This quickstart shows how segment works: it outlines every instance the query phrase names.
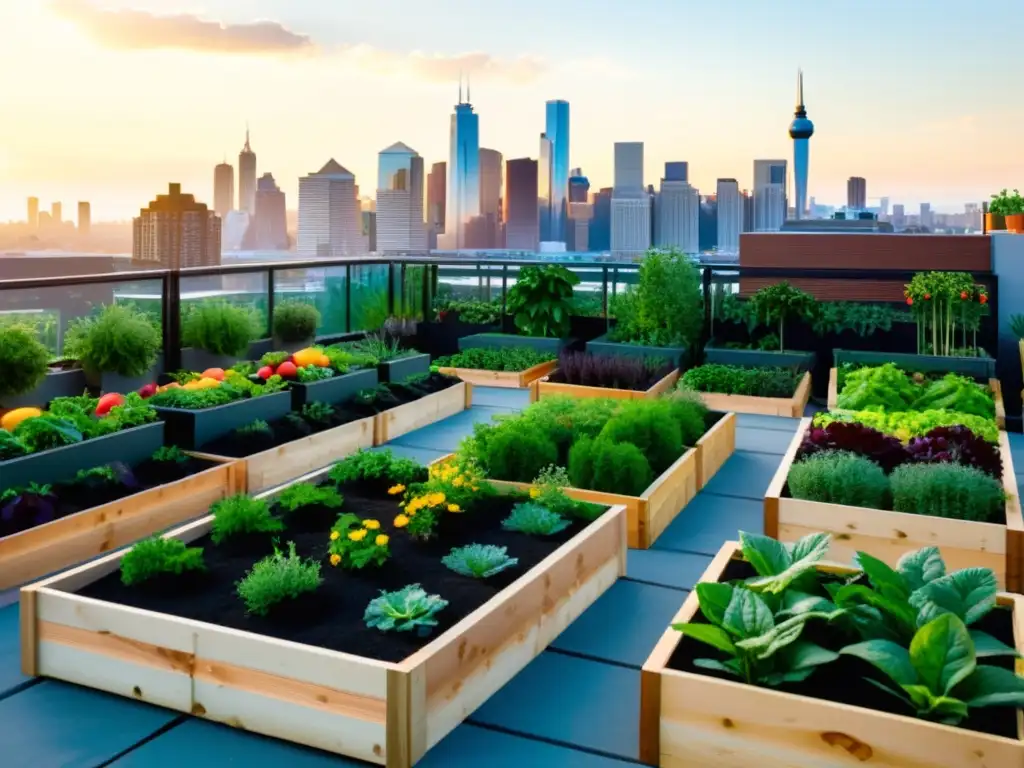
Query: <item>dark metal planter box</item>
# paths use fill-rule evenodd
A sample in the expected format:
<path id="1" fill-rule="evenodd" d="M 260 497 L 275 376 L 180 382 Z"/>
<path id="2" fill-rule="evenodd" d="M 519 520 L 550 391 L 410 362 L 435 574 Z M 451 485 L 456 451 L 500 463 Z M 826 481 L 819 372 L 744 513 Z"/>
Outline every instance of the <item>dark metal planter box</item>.
<path id="1" fill-rule="evenodd" d="M 105 372 L 95 375 L 85 372 L 86 380 L 90 387 L 97 388 L 103 393 L 116 393 L 125 394 L 136 391 L 144 385 L 157 382 L 159 375 L 163 372 L 164 366 L 163 355 L 159 354 L 152 368 L 147 373 L 137 377 L 126 377 L 115 373 Z"/>
<path id="2" fill-rule="evenodd" d="M 568 339 L 537 337 L 484 333 L 459 338 L 459 350 L 474 348 L 494 349 L 524 347 L 533 349 L 539 352 L 550 352 L 555 358 L 563 348 L 571 346 L 574 340 Z"/>
<path id="3" fill-rule="evenodd" d="M 833 351 L 836 368 L 845 363 L 871 365 L 880 365 L 890 361 L 905 371 L 922 372 L 955 373 L 986 382 L 996 377 L 996 361 L 989 357 L 958 357 L 892 353 L 868 351 L 852 351 L 837 349 Z"/>
<path id="4" fill-rule="evenodd" d="M 23 394 L 6 398 L 0 403 L 0 408 L 9 409 L 30 406 L 45 408 L 54 398 L 82 395 L 87 387 L 84 371 L 80 369 L 70 369 L 72 370 L 55 371 L 47 373 L 44 379 L 35 389 Z"/>
<path id="5" fill-rule="evenodd" d="M 706 347 L 705 352 L 706 362 L 715 364 L 754 367 L 767 367 L 790 368 L 800 371 L 812 370 L 815 363 L 815 353 L 802 351 L 782 351 L 731 349 L 724 348 Z"/>
<path id="6" fill-rule="evenodd" d="M 293 383 L 290 388 L 293 410 L 299 410 L 304 405 L 311 402 L 323 402 L 334 405 L 350 400 L 355 394 L 361 390 L 375 387 L 378 383 L 378 371 L 374 367 L 355 371 L 328 379 L 310 383 Z"/>
<path id="7" fill-rule="evenodd" d="M 0 462 L 0 492 L 8 488 L 27 486 L 30 482 L 49 484 L 71 480 L 78 471 L 115 462 L 121 462 L 131 466 L 147 459 L 164 444 L 165 426 L 164 422 L 154 422 L 74 444 Z"/>
<path id="8" fill-rule="evenodd" d="M 155 408 L 161 419 L 165 422 L 167 443 L 185 449 L 198 449 L 210 441 L 223 436 L 240 427 L 258 420 L 271 421 L 281 418 L 292 410 L 292 396 L 290 392 L 285 391 L 241 400 L 219 406 L 196 410 L 162 407 Z"/>
<path id="9" fill-rule="evenodd" d="M 617 356 L 664 359 L 674 365 L 679 365 L 682 357 L 686 352 L 686 346 L 660 347 L 612 342 L 608 340 L 607 334 L 586 343 L 585 351 L 591 354 L 601 356 Z"/>
<path id="10" fill-rule="evenodd" d="M 382 362 L 378 366 L 378 374 L 380 382 L 402 382 L 413 376 L 429 373 L 431 361 L 429 354 L 420 354 Z"/>
<path id="11" fill-rule="evenodd" d="M 181 350 L 181 370 L 199 373 L 211 368 L 228 369 L 239 361 L 237 357 L 212 353 L 205 350 L 194 348 L 186 348 Z"/>

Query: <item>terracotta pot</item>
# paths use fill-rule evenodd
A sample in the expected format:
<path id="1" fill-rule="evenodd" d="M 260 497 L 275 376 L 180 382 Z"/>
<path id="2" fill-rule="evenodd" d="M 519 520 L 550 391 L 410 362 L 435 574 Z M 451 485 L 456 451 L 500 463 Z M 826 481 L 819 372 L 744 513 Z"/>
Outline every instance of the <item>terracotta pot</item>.
<path id="1" fill-rule="evenodd" d="M 1001 214 L 986 213 L 985 216 L 986 224 L 985 228 L 986 232 L 999 231 L 1006 229 L 1005 221 L 1005 217 Z"/>
<path id="2" fill-rule="evenodd" d="M 1024 214 L 1013 214 L 1005 216 L 1005 227 L 1007 231 L 1017 233 L 1024 234 Z"/>

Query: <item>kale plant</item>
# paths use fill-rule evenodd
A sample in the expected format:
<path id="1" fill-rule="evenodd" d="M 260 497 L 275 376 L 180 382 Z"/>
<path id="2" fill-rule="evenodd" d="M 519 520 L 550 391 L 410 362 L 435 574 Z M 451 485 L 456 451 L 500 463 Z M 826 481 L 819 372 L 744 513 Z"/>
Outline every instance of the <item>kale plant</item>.
<path id="1" fill-rule="evenodd" d="M 450 553 L 441 559 L 445 566 L 459 575 L 480 579 L 489 578 L 518 564 L 518 559 L 509 557 L 507 553 L 507 548 L 491 545 L 470 544 L 466 546 L 452 549 Z"/>
<path id="2" fill-rule="evenodd" d="M 381 596 L 372 600 L 368 605 L 364 614 L 364 622 L 368 628 L 376 628 L 383 632 L 416 630 L 420 636 L 426 636 L 438 623 L 436 614 L 447 606 L 449 602 L 436 595 L 429 595 L 417 584 L 410 584 L 398 591 L 390 592 L 381 591 Z"/>

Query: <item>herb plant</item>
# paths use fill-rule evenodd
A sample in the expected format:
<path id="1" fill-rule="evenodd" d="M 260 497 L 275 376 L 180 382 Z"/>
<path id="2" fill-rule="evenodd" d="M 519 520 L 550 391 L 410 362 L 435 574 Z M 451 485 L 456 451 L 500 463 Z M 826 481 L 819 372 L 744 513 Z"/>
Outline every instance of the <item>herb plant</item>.
<path id="1" fill-rule="evenodd" d="M 264 420 L 255 420 L 255 421 L 237 428 L 235 432 L 239 437 L 244 438 L 255 436 L 262 436 L 271 435 L 272 431 L 268 423 Z"/>
<path id="2" fill-rule="evenodd" d="M 381 482 L 391 484 L 399 483 L 406 485 L 425 479 L 427 472 L 426 468 L 407 458 L 395 456 L 389 448 L 382 451 L 371 451 L 361 450 L 337 463 L 330 469 L 329 476 L 331 481 L 340 486 L 352 483 L 367 482 Z"/>
<path id="3" fill-rule="evenodd" d="M 553 264 L 543 267 L 527 266 L 520 268 L 515 284 L 507 291 L 506 302 L 508 310 L 513 316 L 517 329 L 526 336 L 562 338 L 569 333 L 572 305 L 573 287 L 579 283 L 579 277 L 561 265 Z"/>
<path id="4" fill-rule="evenodd" d="M 438 297 L 434 304 L 435 316 L 438 321 L 443 321 L 450 316 L 457 316 L 458 320 L 465 323 L 490 325 L 500 323 L 502 306 L 499 300 L 489 302 L 476 299 L 457 299 L 449 297 Z"/>
<path id="5" fill-rule="evenodd" d="M 339 516 L 331 531 L 329 549 L 329 560 L 332 566 L 340 566 L 344 568 L 360 570 L 369 565 L 381 566 L 390 558 L 389 536 L 380 532 L 380 522 L 372 519 L 362 519 L 351 513 L 346 513 Z"/>
<path id="6" fill-rule="evenodd" d="M 383 632 L 396 631 L 402 632 L 415 630 L 419 636 L 426 636 L 438 623 L 436 615 L 449 604 L 438 595 L 430 595 L 417 584 L 410 584 L 398 591 L 390 592 L 381 591 L 381 596 L 372 600 L 368 605 L 364 614 L 364 622 L 368 628 L 375 628 Z"/>
<path id="7" fill-rule="evenodd" d="M 56 519 L 58 500 L 50 485 L 31 482 L 24 488 L 7 488 L 0 496 L 0 535 L 6 535 L 44 524 Z"/>
<path id="8" fill-rule="evenodd" d="M 274 337 L 286 344 L 293 344 L 304 343 L 314 338 L 321 319 L 319 311 L 312 304 L 302 301 L 294 300 L 280 303 L 275 306 L 273 316 L 272 325 Z"/>
<path id="9" fill-rule="evenodd" d="M 873 411 L 860 411 L 849 413 L 822 412 L 815 415 L 813 424 L 817 427 L 824 427 L 837 422 L 844 422 L 858 424 L 871 428 L 902 441 L 908 441 L 913 437 L 921 437 L 938 427 L 963 426 L 979 437 L 993 444 L 999 444 L 999 428 L 994 420 L 972 415 L 946 411 L 929 410 L 920 412 L 903 412 L 881 413 Z"/>
<path id="10" fill-rule="evenodd" d="M 81 442 L 85 438 L 71 421 L 46 413 L 41 416 L 24 420 L 14 430 L 14 436 L 32 453 L 53 449 Z"/>
<path id="11" fill-rule="evenodd" d="M 152 456 L 152 461 L 163 463 L 169 463 L 184 464 L 189 460 L 189 456 L 178 446 L 162 446 L 156 450 Z"/>
<path id="12" fill-rule="evenodd" d="M 337 413 L 335 407 L 320 400 L 304 404 L 301 411 L 302 418 L 312 425 L 326 428 L 328 426 L 332 424 Z"/>
<path id="13" fill-rule="evenodd" d="M 245 354 L 251 341 L 258 337 L 259 317 L 247 308 L 224 301 L 209 301 L 193 305 L 185 314 L 181 322 L 181 342 L 186 346 L 204 350 L 215 355 L 236 356 Z"/>
<path id="14" fill-rule="evenodd" d="M 542 470 L 534 480 L 529 493 L 531 499 L 541 506 L 546 508 L 563 518 L 578 519 L 589 523 L 598 518 L 608 508 L 601 505 L 574 499 L 568 496 L 565 489 L 571 487 L 571 483 L 568 472 L 565 468 L 552 465 Z"/>
<path id="15" fill-rule="evenodd" d="M 11 325 L 0 325 L 0 368 L 3 372 L 0 382 L 0 404 L 4 399 L 30 392 L 38 386 L 46 376 L 50 354 L 46 347 L 40 342 L 33 328 L 17 324 Z"/>
<path id="16" fill-rule="evenodd" d="M 289 542 L 287 556 L 276 547 L 273 554 L 257 562 L 237 585 L 237 593 L 244 602 L 248 613 L 265 617 L 275 606 L 286 600 L 293 600 L 307 593 L 315 591 L 323 582 L 320 572 L 320 563 L 310 560 L 304 560 L 297 555 L 294 542 Z"/>
<path id="17" fill-rule="evenodd" d="M 792 498 L 875 509 L 885 509 L 889 495 L 889 480 L 880 466 L 869 459 L 849 452 L 835 451 L 818 452 L 792 465 L 787 481 Z"/>
<path id="18" fill-rule="evenodd" d="M 318 505 L 333 508 L 339 508 L 343 502 L 343 498 L 336 488 L 330 485 L 317 485 L 310 483 L 300 483 L 287 487 L 277 498 L 277 503 L 282 509 L 292 512 L 303 507 Z"/>
<path id="19" fill-rule="evenodd" d="M 516 504 L 509 516 L 502 522 L 502 526 L 505 530 L 521 532 L 529 535 L 544 536 L 551 536 L 567 528 L 571 523 L 560 515 L 537 503 L 529 502 Z"/>
<path id="20" fill-rule="evenodd" d="M 335 377 L 335 372 L 332 368 L 315 366 L 310 365 L 298 369 L 297 374 L 297 379 L 299 383 L 313 383 L 326 380 Z"/>
<path id="21" fill-rule="evenodd" d="M 432 366 L 438 368 L 447 367 L 497 371 L 520 372 L 552 360 L 551 353 L 537 351 L 528 347 L 506 347 L 493 349 L 483 348 L 470 348 L 453 355 L 440 357 L 435 360 Z"/>
<path id="22" fill-rule="evenodd" d="M 747 367 L 718 364 L 705 364 L 686 371 L 680 379 L 680 386 L 699 392 L 709 392 L 762 397 L 785 398 L 792 397 L 803 374 L 788 368 L 762 367 Z"/>
<path id="23" fill-rule="evenodd" d="M 471 544 L 466 546 L 452 549 L 450 553 L 441 559 L 445 566 L 459 575 L 479 579 L 489 578 L 517 565 L 519 559 L 508 557 L 507 548 L 491 545 Z"/>
<path id="24" fill-rule="evenodd" d="M 268 534 L 282 531 L 284 526 L 282 521 L 272 515 L 266 500 L 252 498 L 244 494 L 238 494 L 215 502 L 210 509 L 213 519 L 211 530 L 211 540 L 216 546 L 233 537 L 248 534 Z"/>
<path id="25" fill-rule="evenodd" d="M 81 319 L 72 323 L 68 330 L 65 342 L 65 353 L 78 359 L 84 369 L 94 374 L 113 373 L 128 377 L 142 376 L 152 369 L 161 345 L 161 335 L 147 315 L 129 306 L 117 304 L 110 304 L 104 306 L 98 315 Z"/>
<path id="26" fill-rule="evenodd" d="M 10 432 L 0 428 L 0 461 L 5 461 L 22 456 L 28 453 L 28 448 L 17 438 Z"/>
<path id="27" fill-rule="evenodd" d="M 1004 514 L 1006 494 L 1000 481 L 975 468 L 951 463 L 907 464 L 896 469 L 891 475 L 892 493 L 892 505 L 894 511 L 981 522 L 1005 522 Z"/>
<path id="28" fill-rule="evenodd" d="M 700 272 L 691 260 L 682 252 L 650 249 L 640 262 L 637 285 L 629 287 L 612 302 L 612 311 L 618 322 L 609 335 L 610 341 L 658 346 L 694 345 L 700 334 L 703 315 L 702 308 L 703 304 Z"/>
<path id="29" fill-rule="evenodd" d="M 674 366 L 661 359 L 646 359 L 629 356 L 615 356 L 593 355 L 582 352 L 563 350 L 559 355 L 557 372 L 551 379 L 575 385 L 622 389 L 640 391 L 648 389 L 673 370 Z"/>
<path id="30" fill-rule="evenodd" d="M 200 571 L 205 569 L 203 548 L 198 547 L 189 547 L 183 542 L 174 538 L 165 538 L 157 535 L 137 542 L 122 558 L 120 567 L 121 581 L 127 586 L 134 586 L 152 579 L 157 576 L 167 574 L 180 575 L 188 571 Z"/>

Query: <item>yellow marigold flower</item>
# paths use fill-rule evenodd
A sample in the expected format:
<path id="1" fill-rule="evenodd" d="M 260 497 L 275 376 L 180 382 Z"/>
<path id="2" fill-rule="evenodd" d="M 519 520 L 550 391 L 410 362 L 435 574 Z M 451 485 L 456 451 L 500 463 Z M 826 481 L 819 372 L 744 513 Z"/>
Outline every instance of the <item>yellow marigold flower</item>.
<path id="1" fill-rule="evenodd" d="M 462 486 L 464 482 L 462 477 L 458 476 L 452 481 L 452 485 L 455 487 L 460 487 Z"/>
<path id="2" fill-rule="evenodd" d="M 340 538 L 340 533 L 336 530 L 335 530 L 331 532 L 330 537 L 330 541 L 334 541 Z"/>
<path id="3" fill-rule="evenodd" d="M 380 528 L 380 524 L 378 520 L 368 519 L 363 521 L 364 528 L 371 530 L 376 530 Z"/>
<path id="4" fill-rule="evenodd" d="M 445 494 L 440 492 L 437 492 L 430 495 L 427 500 L 430 506 L 436 506 L 440 505 L 444 503 L 446 499 Z"/>
<path id="5" fill-rule="evenodd" d="M 389 541 L 389 536 L 385 534 L 380 534 L 375 538 L 375 543 L 378 547 L 382 547 L 387 545 Z"/>
<path id="6" fill-rule="evenodd" d="M 406 489 L 404 485 L 400 484 L 397 484 L 388 489 L 388 493 L 391 495 L 396 495 L 402 493 Z"/>
<path id="7" fill-rule="evenodd" d="M 540 496 L 540 490 L 535 487 L 531 487 L 529 493 L 531 498 L 535 499 Z"/>
<path id="8" fill-rule="evenodd" d="M 330 564 L 333 566 L 337 566 L 341 560 L 341 556 L 338 554 L 332 554 L 330 557 Z"/>
<path id="9" fill-rule="evenodd" d="M 358 542 L 363 540 L 367 534 L 366 529 L 356 529 L 358 530 L 351 531 L 348 535 L 348 539 L 353 541 Z"/>
<path id="10" fill-rule="evenodd" d="M 416 514 L 416 510 L 407 510 L 407 515 L 410 517 L 414 517 Z"/>
<path id="11" fill-rule="evenodd" d="M 402 528 L 408 525 L 410 521 L 409 517 L 403 514 L 399 514 L 394 518 L 393 525 L 397 528 Z"/>
<path id="12" fill-rule="evenodd" d="M 447 508 L 449 512 L 456 513 L 461 511 L 460 505 L 452 503 L 453 504 L 449 504 Z"/>

